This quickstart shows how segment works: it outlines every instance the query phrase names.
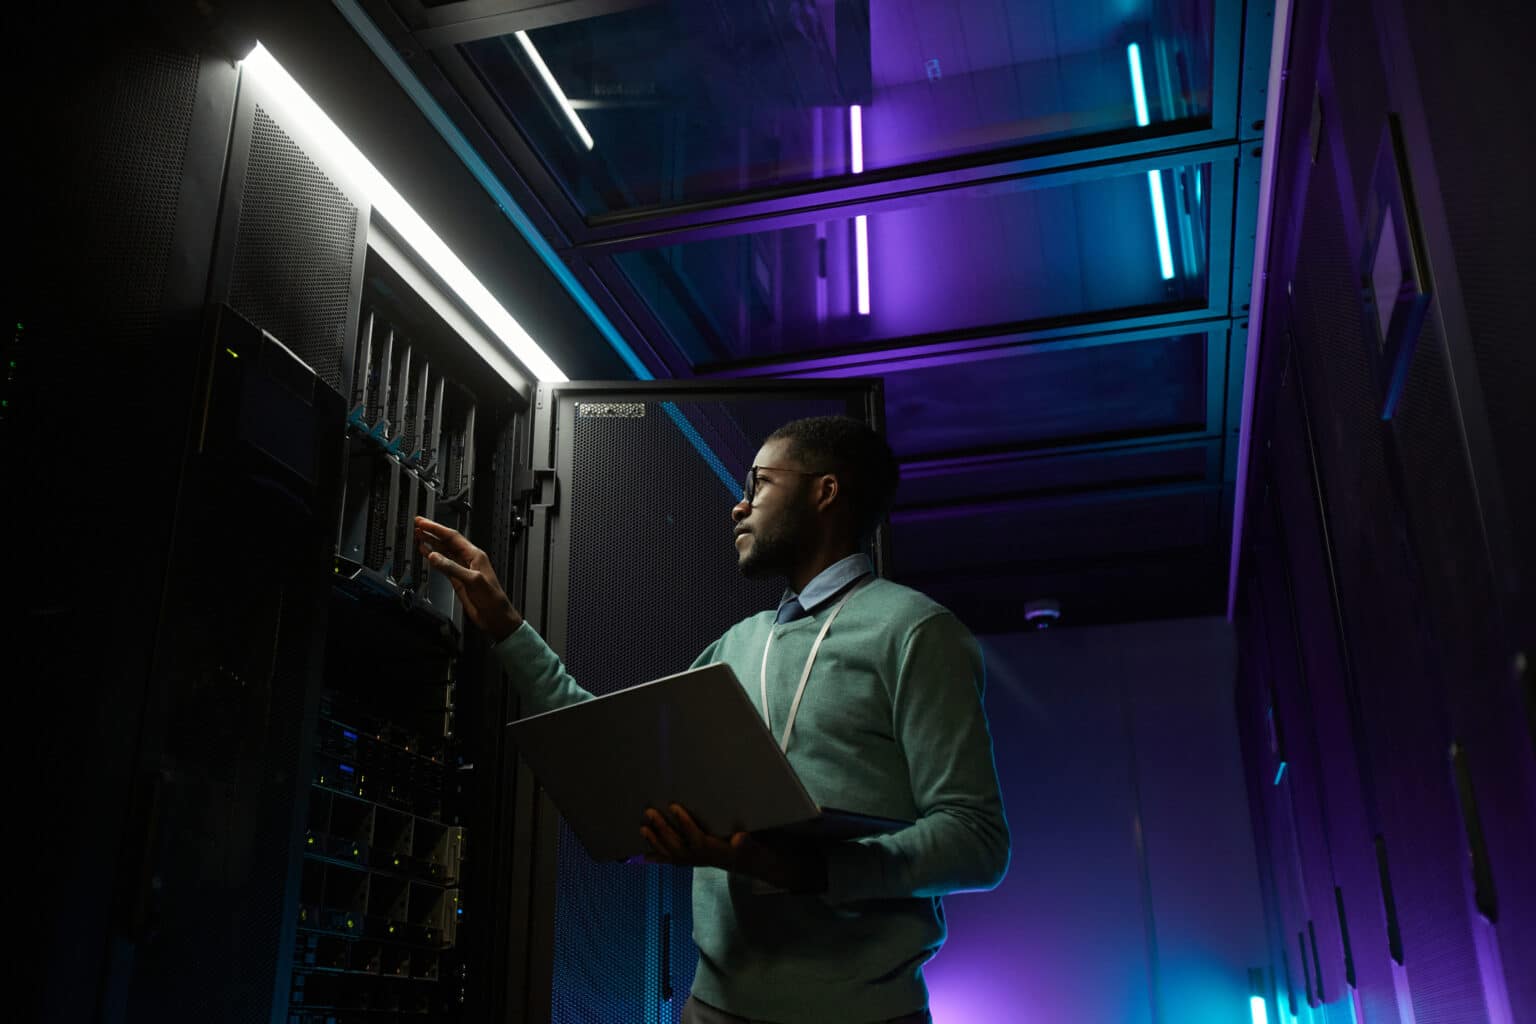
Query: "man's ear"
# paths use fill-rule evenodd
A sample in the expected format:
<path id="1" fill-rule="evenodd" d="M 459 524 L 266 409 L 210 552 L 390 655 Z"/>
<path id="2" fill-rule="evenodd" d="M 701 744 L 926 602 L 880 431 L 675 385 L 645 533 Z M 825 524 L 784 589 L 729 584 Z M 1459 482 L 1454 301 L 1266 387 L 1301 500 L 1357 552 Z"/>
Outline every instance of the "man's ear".
<path id="1" fill-rule="evenodd" d="M 824 474 L 816 479 L 816 489 L 815 494 L 817 511 L 826 511 L 840 496 L 840 482 L 835 474 Z"/>

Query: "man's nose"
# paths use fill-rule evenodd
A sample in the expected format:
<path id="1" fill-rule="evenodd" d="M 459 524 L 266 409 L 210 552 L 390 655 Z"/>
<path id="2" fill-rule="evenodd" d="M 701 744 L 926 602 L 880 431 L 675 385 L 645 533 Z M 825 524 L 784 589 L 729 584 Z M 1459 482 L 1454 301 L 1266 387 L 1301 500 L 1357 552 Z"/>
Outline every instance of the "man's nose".
<path id="1" fill-rule="evenodd" d="M 738 523 L 750 514 L 751 506 L 749 501 L 744 497 L 735 504 L 731 511 L 731 518 L 734 523 Z"/>

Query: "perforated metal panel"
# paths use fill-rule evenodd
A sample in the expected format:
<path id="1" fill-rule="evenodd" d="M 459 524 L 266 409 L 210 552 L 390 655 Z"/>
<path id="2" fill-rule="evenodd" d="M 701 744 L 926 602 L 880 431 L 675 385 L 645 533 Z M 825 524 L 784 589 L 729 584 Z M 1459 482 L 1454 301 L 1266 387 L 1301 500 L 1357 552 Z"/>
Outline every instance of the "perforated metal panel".
<path id="1" fill-rule="evenodd" d="M 1531 472 L 1530 442 L 1536 435 L 1536 404 L 1531 397 L 1531 383 L 1536 380 L 1536 346 L 1531 343 L 1528 312 L 1529 238 L 1536 221 L 1536 197 L 1528 186 L 1529 166 L 1523 156 L 1536 148 L 1536 132 L 1524 97 L 1501 87 L 1513 70 L 1524 66 L 1529 47 L 1536 42 L 1536 21 L 1525 4 L 1505 3 L 1486 8 L 1479 18 L 1468 20 L 1442 5 L 1413 0 L 1406 3 L 1408 31 L 1420 56 L 1417 65 L 1426 120 L 1434 141 L 1434 157 L 1475 363 L 1515 548 L 1513 552 L 1523 584 L 1523 601 L 1510 613 L 1521 615 L 1527 630 L 1536 618 L 1536 473 Z M 1454 53 L 1435 60 L 1449 37 L 1458 41 Z M 1536 981 L 1526 986 L 1525 1005 L 1536 1005 Z"/>
<path id="2" fill-rule="evenodd" d="M 351 293 L 359 222 L 358 209 L 260 105 L 254 115 L 248 168 L 242 194 L 229 304 L 254 323 L 275 336 L 310 365 L 323 380 L 342 392 L 342 350 L 348 339 L 347 325 L 354 300 Z"/>
<path id="3" fill-rule="evenodd" d="M 91 210 L 92 231 L 100 245 L 89 258 L 102 272 L 90 278 L 105 286 L 92 300 L 106 299 L 124 319 L 147 331 L 159 310 L 166 263 L 172 243 L 177 203 L 197 84 L 198 60 L 192 55 L 147 51 L 124 63 L 114 89 L 103 98 L 104 142 L 99 157 L 102 173 L 91 177 L 84 205 Z"/>
<path id="4" fill-rule="evenodd" d="M 1460 874 L 1464 869 L 1459 823 L 1444 759 L 1452 734 L 1445 699 L 1444 658 L 1431 639 L 1436 635 L 1424 581 L 1416 539 L 1423 528 L 1421 510 L 1405 511 L 1406 489 L 1418 503 L 1426 487 L 1458 488 L 1454 474 L 1438 482 L 1430 473 L 1447 473 L 1450 423 L 1420 424 L 1401 407 L 1406 426 L 1391 427 L 1379 418 L 1379 397 L 1369 371 L 1352 249 L 1348 242 L 1331 159 L 1324 154 L 1313 172 L 1295 275 L 1294 326 L 1317 436 L 1346 627 L 1369 722 L 1383 830 L 1390 849 L 1416 1018 L 1420 1021 L 1480 1020 L 1479 982 Z M 1440 411 L 1425 405 L 1424 374 L 1433 374 L 1438 340 L 1428 331 L 1421 338 L 1414 369 L 1420 414 L 1435 418 Z"/>
<path id="5" fill-rule="evenodd" d="M 739 576 L 731 540 L 730 510 L 739 497 L 739 485 L 726 485 L 660 403 L 644 402 L 636 409 L 605 408 L 600 415 L 575 415 L 572 470 L 560 503 L 569 515 L 569 598 L 564 657 L 569 670 L 588 690 L 601 695 L 683 669 L 732 623 L 778 603 L 783 581 L 747 581 Z M 697 955 L 691 939 L 691 874 L 680 869 L 594 864 L 562 821 L 559 838 L 552 1020 L 560 1024 L 676 1022 L 691 982 Z M 724 464 L 731 480 L 741 479 L 763 437 L 785 421 L 805 416 L 847 413 L 844 401 L 742 401 L 678 403 L 675 408 Z"/>

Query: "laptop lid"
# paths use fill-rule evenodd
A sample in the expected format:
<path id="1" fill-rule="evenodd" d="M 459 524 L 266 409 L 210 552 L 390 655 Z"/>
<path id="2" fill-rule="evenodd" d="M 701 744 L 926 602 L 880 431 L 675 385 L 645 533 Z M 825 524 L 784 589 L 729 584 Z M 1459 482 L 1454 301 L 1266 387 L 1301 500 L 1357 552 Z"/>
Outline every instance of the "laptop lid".
<path id="1" fill-rule="evenodd" d="M 705 831 L 715 835 L 772 829 L 814 821 L 821 812 L 794 772 L 729 666 L 715 663 L 507 724 L 517 748 L 594 860 L 626 860 L 648 852 L 640 832 L 645 808 L 682 804 Z"/>

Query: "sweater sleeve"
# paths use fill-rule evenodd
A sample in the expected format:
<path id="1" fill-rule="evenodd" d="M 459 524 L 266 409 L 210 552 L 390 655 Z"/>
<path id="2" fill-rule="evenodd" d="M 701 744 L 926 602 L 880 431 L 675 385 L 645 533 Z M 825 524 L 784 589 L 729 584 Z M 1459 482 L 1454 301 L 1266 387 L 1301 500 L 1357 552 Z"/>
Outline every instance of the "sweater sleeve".
<path id="1" fill-rule="evenodd" d="M 567 671 L 560 659 L 530 624 L 525 621 L 490 649 L 521 699 L 521 715 L 526 717 L 594 698 L 593 694 L 581 687 Z"/>
<path id="2" fill-rule="evenodd" d="M 906 761 L 918 819 L 913 825 L 892 834 L 832 845 L 827 851 L 827 890 L 822 898 L 831 903 L 871 899 L 938 896 L 959 891 L 992 889 L 1001 882 L 1009 862 L 1010 841 L 983 704 L 985 672 L 980 646 L 953 614 L 939 613 L 921 622 L 909 635 L 903 649 L 893 700 L 893 724 Z"/>
<path id="3" fill-rule="evenodd" d="M 591 699 L 595 696 L 580 686 L 546 642 L 525 620 L 510 634 L 490 649 L 522 700 L 522 716 L 526 717 Z M 722 638 L 710 644 L 695 660 L 692 667 L 697 668 L 717 661 Z"/>

